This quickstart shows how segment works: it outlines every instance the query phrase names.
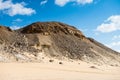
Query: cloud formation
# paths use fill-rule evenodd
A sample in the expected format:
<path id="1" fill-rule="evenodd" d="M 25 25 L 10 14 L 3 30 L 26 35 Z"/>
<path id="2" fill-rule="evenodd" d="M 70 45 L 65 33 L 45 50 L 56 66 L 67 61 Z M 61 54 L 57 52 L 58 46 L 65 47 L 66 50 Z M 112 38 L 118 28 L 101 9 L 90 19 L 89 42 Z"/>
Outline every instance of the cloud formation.
<path id="1" fill-rule="evenodd" d="M 23 21 L 22 19 L 18 18 L 14 20 L 13 19 L 12 24 L 14 24 L 14 25 L 19 23 Z"/>
<path id="2" fill-rule="evenodd" d="M 119 39 L 120 39 L 120 35 L 116 35 L 112 37 L 114 38 L 112 39 L 116 39 L 114 40 Z"/>
<path id="3" fill-rule="evenodd" d="M 18 18 L 13 21 L 17 22 L 22 22 L 22 19 Z"/>
<path id="4" fill-rule="evenodd" d="M 116 42 L 113 42 L 109 45 L 111 46 L 109 47 L 120 46 L 120 41 Z"/>
<path id="5" fill-rule="evenodd" d="M 120 48 L 119 50 L 120 46 L 120 41 L 115 41 L 117 42 L 113 42 L 107 45 L 105 46 L 107 46 L 119 52 L 120 52 Z"/>
<path id="6" fill-rule="evenodd" d="M 5 0 L 7 1 L 0 0 L 0 11 L 2 11 L 4 13 L 10 15 L 8 16 L 22 15 L 31 15 L 37 12 L 34 12 L 36 11 L 31 8 L 28 8 L 24 6 L 27 5 L 23 2 L 21 3 L 17 3 L 15 4 L 11 1 L 13 0 Z"/>
<path id="7" fill-rule="evenodd" d="M 120 30 L 120 15 L 113 15 L 115 16 L 110 16 L 105 22 L 98 26 L 96 30 L 103 33 L 106 33 L 115 31 Z"/>
<path id="8" fill-rule="evenodd" d="M 10 27 L 12 30 L 16 30 L 21 28 L 21 26 L 12 26 Z"/>
<path id="9" fill-rule="evenodd" d="M 67 3 L 72 2 L 79 4 L 88 4 L 93 2 L 93 0 L 55 0 L 55 4 L 62 7 L 66 5 Z"/>
<path id="10" fill-rule="evenodd" d="M 43 0 L 45 1 L 41 1 L 40 4 L 41 5 L 43 5 L 47 3 L 49 1 L 47 0 Z"/>

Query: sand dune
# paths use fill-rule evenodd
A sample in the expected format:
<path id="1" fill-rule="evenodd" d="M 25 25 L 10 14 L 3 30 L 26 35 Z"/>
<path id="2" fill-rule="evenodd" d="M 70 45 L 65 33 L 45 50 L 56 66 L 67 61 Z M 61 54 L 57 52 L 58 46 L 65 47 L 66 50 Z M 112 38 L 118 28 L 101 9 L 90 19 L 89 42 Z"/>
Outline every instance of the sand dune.
<path id="1" fill-rule="evenodd" d="M 104 66 L 106 65 L 102 66 L 98 66 L 94 65 L 96 67 L 94 68 L 90 68 L 90 66 L 93 66 L 93 64 L 89 64 L 82 62 L 81 61 L 79 65 L 78 62 L 65 62 L 64 60 L 63 64 L 59 64 L 57 63 L 58 61 L 54 62 L 49 63 L 51 62 L 39 63 L 0 63 L 0 80 L 120 80 L 120 67 L 116 67 Z"/>

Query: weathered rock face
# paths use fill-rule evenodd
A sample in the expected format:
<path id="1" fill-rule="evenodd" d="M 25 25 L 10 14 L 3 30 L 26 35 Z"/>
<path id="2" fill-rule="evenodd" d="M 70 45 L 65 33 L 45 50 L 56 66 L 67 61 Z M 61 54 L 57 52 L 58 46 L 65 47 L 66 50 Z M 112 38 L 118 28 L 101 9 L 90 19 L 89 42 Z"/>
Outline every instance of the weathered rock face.
<path id="1" fill-rule="evenodd" d="M 108 64 L 119 65 L 120 63 L 120 54 L 110 49 L 98 42 L 91 38 L 88 38 L 83 35 L 81 31 L 77 30 L 75 27 L 65 24 L 58 22 L 36 22 L 38 23 L 34 23 L 23 28 L 15 31 L 10 30 L 12 29 L 5 28 L 5 33 L 4 34 L 6 37 L 1 36 L 2 35 L 4 31 L 3 29 L 1 34 L 0 32 L 0 37 L 1 42 L 5 44 L 5 47 L 11 46 L 10 47 L 14 49 L 9 50 L 11 49 L 4 50 L 3 44 L 1 44 L 1 51 L 7 51 L 3 53 L 8 53 L 7 55 L 8 57 L 10 53 L 12 58 L 13 59 L 6 57 L 6 54 L 2 54 L 1 56 L 6 59 L 2 61 L 9 60 L 14 61 L 18 60 L 27 61 L 40 61 L 41 56 L 42 57 L 41 53 L 47 56 L 51 57 L 55 57 L 61 59 L 65 58 L 77 60 L 83 60 L 83 61 L 95 63 L 100 64 Z M 6 40 L 4 39 L 8 40 L 6 42 L 2 42 L 2 40 Z M 8 44 L 5 43 L 7 42 Z M 7 35 L 8 34 L 10 35 Z"/>
<path id="2" fill-rule="evenodd" d="M 7 41 L 12 42 L 8 40 L 11 40 L 9 38 L 14 36 L 12 35 L 14 35 L 12 30 L 10 28 L 2 26 L 0 26 L 0 43 L 5 42 L 9 42 Z"/>
<path id="3" fill-rule="evenodd" d="M 28 33 L 26 34 L 35 33 L 41 33 L 47 35 L 52 34 L 50 33 L 56 34 L 61 33 L 62 35 L 62 33 L 70 35 L 74 35 L 81 38 L 84 37 L 85 37 L 82 33 L 82 32 L 78 30 L 74 27 L 73 26 L 69 26 L 69 25 L 58 22 L 36 22 L 38 23 L 34 23 L 30 25 L 29 25 L 21 30 L 21 33 Z"/>
<path id="4" fill-rule="evenodd" d="M 1 32 L 3 30 L 4 30 L 12 32 L 12 31 L 9 27 L 1 26 L 0 27 Z"/>

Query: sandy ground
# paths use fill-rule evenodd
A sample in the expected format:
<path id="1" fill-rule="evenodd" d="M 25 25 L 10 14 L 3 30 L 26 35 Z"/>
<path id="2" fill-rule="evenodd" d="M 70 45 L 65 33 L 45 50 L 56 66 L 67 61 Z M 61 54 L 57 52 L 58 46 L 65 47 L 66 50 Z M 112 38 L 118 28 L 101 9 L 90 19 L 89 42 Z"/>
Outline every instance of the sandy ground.
<path id="1" fill-rule="evenodd" d="M 97 68 L 91 68 L 89 67 L 94 65 L 90 64 L 89 64 L 82 62 L 63 62 L 63 64 L 58 64 L 58 62 L 48 62 L 50 61 L 43 63 L 0 63 L 0 80 L 120 80 L 120 67 L 101 66 L 95 66 Z M 81 64 L 78 64 L 79 63 Z"/>

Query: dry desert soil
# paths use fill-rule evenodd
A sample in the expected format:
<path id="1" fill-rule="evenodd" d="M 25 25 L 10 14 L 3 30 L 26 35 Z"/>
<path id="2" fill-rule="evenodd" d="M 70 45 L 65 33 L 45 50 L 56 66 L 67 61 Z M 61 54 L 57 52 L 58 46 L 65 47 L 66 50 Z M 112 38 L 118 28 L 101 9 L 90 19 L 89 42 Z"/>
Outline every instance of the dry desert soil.
<path id="1" fill-rule="evenodd" d="M 83 62 L 69 62 L 63 61 L 62 64 L 59 64 L 59 61 L 53 62 L 45 61 L 47 62 L 41 63 L 0 63 L 0 80 L 120 80 L 120 67 L 106 66 L 107 65 L 98 66 L 91 64 L 90 64 Z"/>

